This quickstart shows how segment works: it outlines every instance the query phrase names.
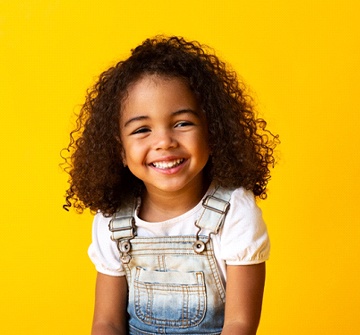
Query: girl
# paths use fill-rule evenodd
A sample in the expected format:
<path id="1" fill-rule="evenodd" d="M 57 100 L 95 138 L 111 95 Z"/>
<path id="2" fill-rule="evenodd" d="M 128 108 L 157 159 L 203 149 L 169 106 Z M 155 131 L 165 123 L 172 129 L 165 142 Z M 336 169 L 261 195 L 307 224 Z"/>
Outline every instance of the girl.
<path id="1" fill-rule="evenodd" d="M 65 208 L 73 207 L 80 212 L 87 208 L 96 213 L 93 225 L 93 240 L 89 250 L 90 257 L 97 269 L 96 296 L 92 334 L 224 334 L 256 334 L 260 316 L 265 276 L 265 262 L 269 253 L 269 239 L 260 211 L 255 202 L 255 197 L 265 198 L 267 183 L 270 177 L 269 169 L 274 163 L 273 150 L 278 139 L 265 129 L 266 122 L 255 117 L 250 100 L 234 73 L 210 51 L 196 42 L 187 42 L 183 38 L 158 36 L 147 40 L 133 50 L 130 57 L 104 72 L 88 95 L 78 118 L 77 128 L 71 135 L 69 167 L 70 187 L 67 192 Z"/>

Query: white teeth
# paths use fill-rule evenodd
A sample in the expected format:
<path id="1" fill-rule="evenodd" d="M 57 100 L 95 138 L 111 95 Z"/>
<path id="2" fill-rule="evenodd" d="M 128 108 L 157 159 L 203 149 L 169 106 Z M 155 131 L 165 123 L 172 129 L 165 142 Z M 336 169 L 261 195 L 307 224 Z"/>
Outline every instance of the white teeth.
<path id="1" fill-rule="evenodd" d="M 173 168 L 179 165 L 183 162 L 183 159 L 177 159 L 177 160 L 166 162 L 156 162 L 152 163 L 153 166 L 160 169 L 168 169 Z"/>

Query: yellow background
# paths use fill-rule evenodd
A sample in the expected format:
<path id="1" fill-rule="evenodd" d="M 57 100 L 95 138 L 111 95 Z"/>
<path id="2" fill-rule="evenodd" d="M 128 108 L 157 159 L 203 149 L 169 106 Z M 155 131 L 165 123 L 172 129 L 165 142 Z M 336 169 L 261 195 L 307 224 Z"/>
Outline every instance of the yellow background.
<path id="1" fill-rule="evenodd" d="M 68 134 L 74 123 L 73 111 L 78 111 L 87 87 L 92 84 L 98 74 L 119 59 L 128 55 L 129 50 L 147 37 L 160 33 L 181 35 L 210 45 L 239 72 L 254 93 L 260 113 L 269 121 L 270 129 L 281 135 L 280 160 L 270 184 L 269 199 L 261 203 L 272 239 L 272 254 L 268 266 L 268 277 L 259 335 L 301 335 L 308 334 L 347 335 L 360 334 L 359 243 L 359 138 L 358 134 L 360 105 L 360 40 L 359 5 L 357 0 L 334 0 L 215 1 L 207 0 L 192 1 L 54 0 L 0 0 L 0 125 L 1 129 L 0 300 L 0 335 L 39 334 L 89 334 L 92 315 L 95 271 L 87 256 L 87 247 L 90 242 L 91 216 L 87 213 L 82 216 L 62 210 L 64 190 L 67 186 L 67 177 L 57 165 L 61 162 L 59 151 L 68 143 Z"/>

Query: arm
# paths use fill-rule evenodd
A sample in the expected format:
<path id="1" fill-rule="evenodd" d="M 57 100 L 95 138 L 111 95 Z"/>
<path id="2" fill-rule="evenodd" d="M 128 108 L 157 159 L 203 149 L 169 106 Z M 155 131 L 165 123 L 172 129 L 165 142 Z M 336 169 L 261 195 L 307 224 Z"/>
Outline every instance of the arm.
<path id="1" fill-rule="evenodd" d="M 226 294 L 225 317 L 222 335 L 255 335 L 256 333 L 260 318 L 265 278 L 265 263 L 255 264 L 257 265 L 233 266 L 227 266 L 227 281 Z"/>
<path id="2" fill-rule="evenodd" d="M 127 285 L 125 276 L 118 277 L 114 277 L 98 273 L 96 282 L 95 303 L 95 308 L 91 335 L 127 335 L 127 315 L 126 311 L 127 301 Z"/>

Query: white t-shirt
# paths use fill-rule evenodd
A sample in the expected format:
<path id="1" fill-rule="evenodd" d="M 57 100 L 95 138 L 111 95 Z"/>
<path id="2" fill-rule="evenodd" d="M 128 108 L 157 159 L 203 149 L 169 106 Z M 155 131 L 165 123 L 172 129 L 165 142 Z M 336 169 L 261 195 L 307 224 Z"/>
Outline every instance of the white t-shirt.
<path id="1" fill-rule="evenodd" d="M 265 261 L 269 258 L 270 244 L 266 226 L 263 220 L 260 208 L 256 205 L 253 193 L 242 188 L 238 188 L 232 193 L 230 201 L 230 207 L 222 227 L 217 235 L 211 235 L 213 242 L 215 256 L 223 278 L 226 282 L 226 265 L 246 265 L 257 264 Z M 110 239 L 111 234 L 108 228 L 108 224 L 111 218 L 106 218 L 100 212 L 94 216 L 92 238 L 92 242 L 89 248 L 88 253 L 98 272 L 112 276 L 121 276 L 125 275 L 120 259 L 116 243 Z M 195 235 L 198 229 L 194 223 L 200 216 L 203 210 L 202 200 L 196 206 L 189 211 L 177 217 L 161 222 L 147 222 L 140 219 L 136 210 L 134 214 L 137 236 L 142 237 L 176 236 L 183 235 Z M 213 191 L 213 187 L 211 186 L 204 198 Z"/>

